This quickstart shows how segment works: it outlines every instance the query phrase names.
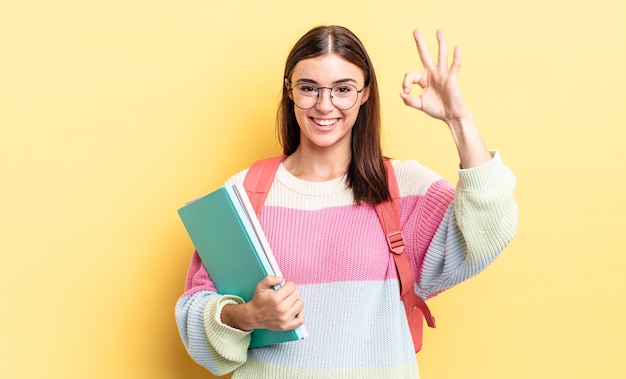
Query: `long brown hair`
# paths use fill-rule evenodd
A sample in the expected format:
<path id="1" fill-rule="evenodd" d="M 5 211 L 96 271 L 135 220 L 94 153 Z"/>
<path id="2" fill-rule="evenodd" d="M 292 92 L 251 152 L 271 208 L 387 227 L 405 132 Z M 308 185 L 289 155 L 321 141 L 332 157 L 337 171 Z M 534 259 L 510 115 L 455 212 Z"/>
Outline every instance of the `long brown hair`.
<path id="1" fill-rule="evenodd" d="M 366 202 L 373 205 L 384 201 L 390 198 L 383 160 L 380 137 L 381 120 L 379 95 L 375 73 L 369 56 L 360 40 L 347 28 L 339 26 L 320 26 L 312 29 L 299 39 L 292 49 L 286 61 L 284 79 L 290 80 L 291 73 L 299 61 L 328 54 L 336 54 L 360 68 L 363 72 L 365 79 L 365 86 L 369 88 L 369 98 L 360 107 L 358 115 L 352 130 L 351 148 L 352 154 L 347 176 L 349 187 L 352 189 L 356 203 Z M 289 155 L 294 154 L 300 143 L 300 128 L 295 117 L 294 104 L 289 95 L 289 89 L 283 84 L 282 97 L 277 116 L 277 132 L 282 145 L 284 154 Z"/>

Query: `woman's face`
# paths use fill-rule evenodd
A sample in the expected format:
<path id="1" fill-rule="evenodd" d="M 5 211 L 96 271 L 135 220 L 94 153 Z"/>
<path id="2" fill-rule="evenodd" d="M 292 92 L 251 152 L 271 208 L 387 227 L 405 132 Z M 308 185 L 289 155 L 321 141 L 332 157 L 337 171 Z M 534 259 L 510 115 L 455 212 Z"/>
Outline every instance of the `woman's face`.
<path id="1" fill-rule="evenodd" d="M 300 146 L 316 149 L 344 148 L 350 151 L 351 135 L 352 128 L 357 118 L 360 106 L 367 100 L 369 93 L 366 87 L 362 92 L 358 93 L 356 102 L 350 109 L 344 110 L 338 109 L 331 100 L 330 89 L 320 89 L 318 101 L 312 108 L 305 110 L 294 106 L 295 116 L 300 128 Z M 310 84 L 316 87 L 332 87 L 338 84 L 350 84 L 360 90 L 365 86 L 364 74 L 360 68 L 336 54 L 329 54 L 303 60 L 296 64 L 292 72 L 290 81 L 286 82 L 291 88 L 303 83 Z M 289 96 L 294 96 L 293 91 Z"/>

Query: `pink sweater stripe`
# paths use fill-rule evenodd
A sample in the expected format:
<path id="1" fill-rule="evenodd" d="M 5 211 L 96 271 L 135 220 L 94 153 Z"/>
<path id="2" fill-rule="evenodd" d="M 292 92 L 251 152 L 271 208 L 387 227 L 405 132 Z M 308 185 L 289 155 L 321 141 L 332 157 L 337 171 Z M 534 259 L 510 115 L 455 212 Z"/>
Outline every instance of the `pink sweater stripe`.
<path id="1" fill-rule="evenodd" d="M 266 233 L 284 277 L 300 284 L 313 284 L 352 281 L 361 281 L 384 280 L 396 277 L 395 270 L 390 270 L 393 261 L 389 253 L 381 226 L 372 207 L 353 205 L 320 209 L 316 211 L 307 211 L 278 207 L 266 207 L 262 213 L 261 223 L 266 226 Z M 279 220 L 290 220 L 286 224 Z"/>

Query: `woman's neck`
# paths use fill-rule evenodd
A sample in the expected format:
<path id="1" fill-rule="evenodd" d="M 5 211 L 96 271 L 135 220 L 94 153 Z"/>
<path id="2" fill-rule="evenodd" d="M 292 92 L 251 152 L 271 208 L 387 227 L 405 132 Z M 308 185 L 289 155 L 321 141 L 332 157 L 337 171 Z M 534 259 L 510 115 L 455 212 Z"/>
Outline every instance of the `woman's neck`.
<path id="1" fill-rule="evenodd" d="M 323 151 L 317 150 L 313 151 L 305 149 L 300 146 L 294 153 L 287 157 L 283 163 L 284 167 L 294 176 L 302 180 L 318 182 L 331 180 L 342 176 L 346 174 L 349 166 L 351 157 L 350 153 Z"/>

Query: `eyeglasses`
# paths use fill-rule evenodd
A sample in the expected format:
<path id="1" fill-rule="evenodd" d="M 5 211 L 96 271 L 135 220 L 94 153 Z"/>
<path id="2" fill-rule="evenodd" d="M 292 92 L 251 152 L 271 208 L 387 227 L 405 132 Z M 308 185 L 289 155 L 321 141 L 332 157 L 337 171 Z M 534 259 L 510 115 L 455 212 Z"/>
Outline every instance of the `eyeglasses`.
<path id="1" fill-rule="evenodd" d="M 313 108 L 317 103 L 319 99 L 321 89 L 330 89 L 330 99 L 334 107 L 341 110 L 347 110 L 353 107 L 356 103 L 358 99 L 358 94 L 362 92 L 365 88 L 365 87 L 359 90 L 354 85 L 346 83 L 337 84 L 332 87 L 320 87 L 310 83 L 299 83 L 287 89 L 292 92 L 292 98 L 296 106 L 301 109 L 306 110 Z"/>

